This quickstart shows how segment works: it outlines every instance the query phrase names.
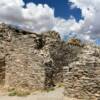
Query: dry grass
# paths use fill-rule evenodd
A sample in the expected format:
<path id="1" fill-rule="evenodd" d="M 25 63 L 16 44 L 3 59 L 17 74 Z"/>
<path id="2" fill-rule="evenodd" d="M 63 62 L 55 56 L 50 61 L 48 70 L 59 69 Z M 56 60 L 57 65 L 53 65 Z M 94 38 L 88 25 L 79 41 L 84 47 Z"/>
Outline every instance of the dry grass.
<path id="1" fill-rule="evenodd" d="M 26 96 L 30 95 L 31 92 L 28 90 L 22 89 L 18 89 L 11 88 L 9 89 L 8 90 L 9 93 L 7 94 L 10 96 Z"/>

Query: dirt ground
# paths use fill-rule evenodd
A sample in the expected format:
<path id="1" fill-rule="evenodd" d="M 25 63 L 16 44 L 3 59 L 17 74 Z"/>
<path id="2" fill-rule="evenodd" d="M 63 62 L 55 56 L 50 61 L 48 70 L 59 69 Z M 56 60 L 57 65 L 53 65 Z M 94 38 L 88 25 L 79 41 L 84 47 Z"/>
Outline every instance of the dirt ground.
<path id="1" fill-rule="evenodd" d="M 76 99 L 64 97 L 63 94 L 64 89 L 63 88 L 59 88 L 53 91 L 47 92 L 38 93 L 29 95 L 30 96 L 23 97 L 11 96 L 3 95 L 5 96 L 1 95 L 0 98 L 0 100 L 76 100 Z"/>

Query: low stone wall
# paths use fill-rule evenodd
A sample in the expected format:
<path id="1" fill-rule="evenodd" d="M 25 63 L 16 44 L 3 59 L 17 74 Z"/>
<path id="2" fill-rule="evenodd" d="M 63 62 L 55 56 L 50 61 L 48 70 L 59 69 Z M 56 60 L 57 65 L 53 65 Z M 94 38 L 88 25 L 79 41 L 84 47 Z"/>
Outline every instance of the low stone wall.
<path id="1" fill-rule="evenodd" d="M 82 52 L 77 56 L 78 60 L 70 64 L 68 65 L 70 66 L 65 66 L 64 69 L 64 76 L 65 90 L 64 94 L 70 97 L 72 97 L 85 100 L 99 100 L 100 98 L 100 55 L 98 51 L 100 49 L 93 48 L 95 49 L 88 47 L 90 48 L 86 47 L 84 51 L 83 49 Z"/>

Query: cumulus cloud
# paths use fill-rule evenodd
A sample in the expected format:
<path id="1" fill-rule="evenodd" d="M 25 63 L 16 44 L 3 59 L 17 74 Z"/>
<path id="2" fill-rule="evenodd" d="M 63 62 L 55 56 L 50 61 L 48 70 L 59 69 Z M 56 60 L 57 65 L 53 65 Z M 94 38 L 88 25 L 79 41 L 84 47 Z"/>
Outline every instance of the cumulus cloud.
<path id="1" fill-rule="evenodd" d="M 100 37 L 100 24 L 99 20 L 100 16 L 100 0 L 71 0 L 69 1 L 73 3 L 71 8 L 74 9 L 76 7 L 81 9 L 82 15 L 84 18 L 85 19 L 80 21 L 83 22 L 81 24 L 79 23 L 81 28 L 80 29 L 79 31 L 78 29 L 78 33 L 85 35 L 89 38 L 86 39 L 90 39 L 90 38 L 94 39 L 98 37 L 99 39 Z"/>
<path id="2" fill-rule="evenodd" d="M 24 29 L 25 30 L 33 31 L 36 32 L 40 33 L 45 31 L 52 30 L 58 31 L 61 35 L 62 37 L 66 34 L 71 33 L 69 32 L 74 31 L 80 28 L 80 27 L 77 23 L 75 19 L 72 17 L 68 20 L 67 20 L 60 18 L 54 16 L 54 9 L 49 7 L 47 4 L 39 4 L 37 5 L 31 2 L 25 5 L 26 4 L 22 1 L 24 0 L 1 0 L 0 3 L 0 21 L 11 24 L 19 26 L 19 27 Z"/>
<path id="3" fill-rule="evenodd" d="M 54 10 L 47 5 L 46 4 L 44 5 L 41 4 L 37 5 L 33 3 L 30 3 L 26 4 L 26 5 L 25 9 L 23 6 L 25 6 L 24 2 L 21 0 L 1 0 L 0 3 L 0 20 L 4 22 L 17 25 L 21 27 L 22 28 L 32 31 L 36 32 L 40 32 L 52 29 L 52 28 L 54 25 Z"/>
<path id="4" fill-rule="evenodd" d="M 69 0 L 72 4 L 71 9 L 73 9 L 76 7 L 82 10 L 82 16 L 84 17 L 83 21 L 82 18 L 78 23 L 72 15 L 68 20 L 62 19 L 64 18 L 59 18 L 54 16 L 54 9 L 49 7 L 47 4 L 39 4 L 37 5 L 31 2 L 26 4 L 25 4 L 23 0 L 0 0 L 0 21 L 3 22 L 19 26 L 19 27 L 24 29 L 25 30 L 36 32 L 40 33 L 45 31 L 52 30 L 58 31 L 62 37 L 68 34 L 73 33 L 78 33 L 80 36 L 81 37 L 87 40 L 94 39 L 92 38 L 100 37 L 100 33 L 99 35 L 100 30 L 99 26 L 100 26 L 99 20 L 100 14 L 100 1 L 98 0 Z"/>

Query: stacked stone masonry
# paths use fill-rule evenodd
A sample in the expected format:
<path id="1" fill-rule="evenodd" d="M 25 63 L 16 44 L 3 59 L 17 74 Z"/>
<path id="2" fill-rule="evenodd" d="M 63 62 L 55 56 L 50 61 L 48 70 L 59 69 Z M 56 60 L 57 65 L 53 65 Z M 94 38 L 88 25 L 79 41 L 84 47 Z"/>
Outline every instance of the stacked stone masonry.
<path id="1" fill-rule="evenodd" d="M 90 100 L 99 100 L 100 98 L 100 49 L 99 49 L 95 47 L 89 46 L 85 46 L 83 50 L 82 48 L 82 51 L 78 54 L 76 58 L 78 59 L 67 66 L 64 67 L 64 71 L 65 79 L 64 77 L 65 87 L 65 95 L 72 97 L 79 98 L 77 99 Z"/>
<path id="2" fill-rule="evenodd" d="M 57 32 L 53 31 L 50 31 L 39 34 L 34 33 L 30 32 L 24 31 L 13 26 L 13 27 L 9 25 L 4 24 L 0 24 L 0 84 L 3 84 L 4 86 L 17 88 L 18 87 L 33 89 L 47 89 L 53 87 L 58 84 L 64 83 L 65 89 L 65 93 L 64 91 L 65 96 L 75 97 L 76 98 L 86 100 L 99 100 L 100 98 L 100 47 L 94 46 L 89 44 L 81 45 L 78 43 L 81 41 L 75 42 L 67 42 L 67 43 L 61 40 L 60 36 Z"/>
<path id="3" fill-rule="evenodd" d="M 57 47 L 59 51 L 60 50 L 62 45 L 62 42 L 58 33 L 53 31 L 45 32 L 47 33 L 38 34 L 30 32 L 27 32 L 20 29 L 18 29 L 9 25 L 1 24 L 0 27 L 0 68 L 0 82 L 9 87 L 23 87 L 21 88 L 27 87 L 31 89 L 33 88 L 38 89 L 51 87 L 62 80 L 63 73 L 62 72 L 60 69 L 62 69 L 62 66 L 58 66 L 56 61 L 53 60 L 56 59 L 52 57 L 55 56 L 56 56 L 57 52 L 60 52 L 56 50 Z M 52 47 L 56 46 L 55 47 L 55 48 Z M 59 77 L 56 76 L 59 75 Z"/>

